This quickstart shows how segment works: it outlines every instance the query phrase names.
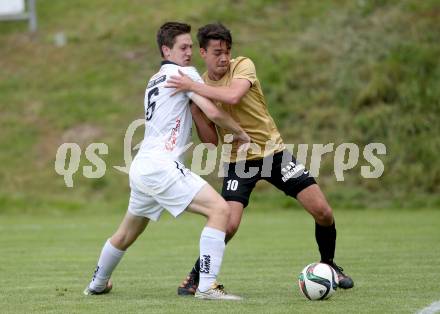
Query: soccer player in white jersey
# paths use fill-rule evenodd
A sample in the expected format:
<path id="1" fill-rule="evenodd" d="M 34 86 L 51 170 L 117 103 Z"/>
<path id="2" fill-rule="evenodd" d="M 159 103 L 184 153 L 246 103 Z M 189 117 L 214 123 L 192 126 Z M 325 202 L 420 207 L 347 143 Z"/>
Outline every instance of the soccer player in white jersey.
<path id="1" fill-rule="evenodd" d="M 195 80 L 203 82 L 195 68 L 189 66 L 191 61 L 192 51 L 191 29 L 190 25 L 174 22 L 168 22 L 161 26 L 157 34 L 157 41 L 163 60 L 161 68 L 149 81 L 145 95 L 145 114 L 146 122 L 145 135 L 140 149 L 131 166 L 129 175 L 131 192 L 127 213 L 118 229 L 103 247 L 93 278 L 84 291 L 86 295 L 106 294 L 112 289 L 111 274 L 128 248 L 144 230 L 150 220 L 157 221 L 165 208 L 175 217 L 186 210 L 207 217 L 207 222 L 200 236 L 200 281 L 195 297 L 203 299 L 240 300 L 240 297 L 226 293 L 222 285 L 217 284 L 216 279 L 219 272 L 225 247 L 225 233 L 229 215 L 229 208 L 225 200 L 205 181 L 182 164 L 184 151 L 190 138 L 192 119 L 189 102 L 193 102 L 216 124 L 231 131 L 236 141 L 244 148 L 249 144 L 250 138 L 232 118 L 206 98 L 191 92 L 184 92 L 173 95 L 173 89 L 164 88 L 167 78 L 181 70 Z"/>

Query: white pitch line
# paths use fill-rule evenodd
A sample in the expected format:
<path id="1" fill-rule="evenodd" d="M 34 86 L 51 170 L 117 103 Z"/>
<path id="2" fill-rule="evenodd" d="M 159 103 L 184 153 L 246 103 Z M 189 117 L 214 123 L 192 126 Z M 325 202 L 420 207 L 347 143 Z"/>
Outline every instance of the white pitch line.
<path id="1" fill-rule="evenodd" d="M 440 301 L 435 301 L 437 302 L 434 302 L 427 307 L 424 308 L 418 311 L 416 314 L 430 314 L 439 313 L 440 311 Z"/>

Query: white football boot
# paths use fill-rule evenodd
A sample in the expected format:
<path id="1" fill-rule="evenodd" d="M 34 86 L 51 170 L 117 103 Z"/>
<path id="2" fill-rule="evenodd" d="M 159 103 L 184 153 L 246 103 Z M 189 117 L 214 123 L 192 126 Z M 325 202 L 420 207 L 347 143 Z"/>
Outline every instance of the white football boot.
<path id="1" fill-rule="evenodd" d="M 112 289 L 113 286 L 111 281 L 109 280 L 106 285 L 106 286 L 103 291 L 99 291 L 99 292 L 92 289 L 87 286 L 83 292 L 84 295 L 98 295 L 105 294 L 109 293 Z"/>
<path id="2" fill-rule="evenodd" d="M 217 283 L 213 283 L 211 287 L 211 288 L 204 292 L 202 292 L 198 289 L 196 290 L 195 295 L 196 298 L 207 300 L 225 300 L 238 301 L 242 300 L 242 297 L 236 295 L 230 294 L 229 294 L 224 290 L 224 286 Z"/>

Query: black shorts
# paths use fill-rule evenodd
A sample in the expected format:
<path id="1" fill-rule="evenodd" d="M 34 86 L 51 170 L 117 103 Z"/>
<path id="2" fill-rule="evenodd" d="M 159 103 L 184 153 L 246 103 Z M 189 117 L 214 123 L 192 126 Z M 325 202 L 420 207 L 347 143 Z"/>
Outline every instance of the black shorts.
<path id="1" fill-rule="evenodd" d="M 226 201 L 236 201 L 242 203 L 245 208 L 248 204 L 250 195 L 257 182 L 262 179 L 267 181 L 289 196 L 296 198 L 297 194 L 307 187 L 316 183 L 315 179 L 309 175 L 308 170 L 301 164 L 297 164 L 295 157 L 286 150 L 273 154 L 263 159 L 242 161 L 234 163 L 224 163 L 226 176 L 223 182 L 222 195 Z"/>

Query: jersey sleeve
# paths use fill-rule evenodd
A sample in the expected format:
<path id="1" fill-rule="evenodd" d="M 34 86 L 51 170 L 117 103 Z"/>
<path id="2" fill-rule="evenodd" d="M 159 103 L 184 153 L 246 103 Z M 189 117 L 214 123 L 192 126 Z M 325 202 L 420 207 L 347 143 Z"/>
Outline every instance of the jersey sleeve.
<path id="1" fill-rule="evenodd" d="M 255 66 L 251 59 L 247 58 L 243 58 L 243 59 L 239 61 L 233 71 L 232 79 L 244 79 L 248 80 L 251 84 L 253 86 L 257 79 Z"/>
<path id="2" fill-rule="evenodd" d="M 203 83 L 204 85 L 204 82 L 200 75 L 195 67 L 182 67 L 181 70 L 184 74 L 188 75 L 192 80 L 196 82 Z M 187 91 L 186 94 L 190 99 L 194 93 L 191 91 Z"/>

